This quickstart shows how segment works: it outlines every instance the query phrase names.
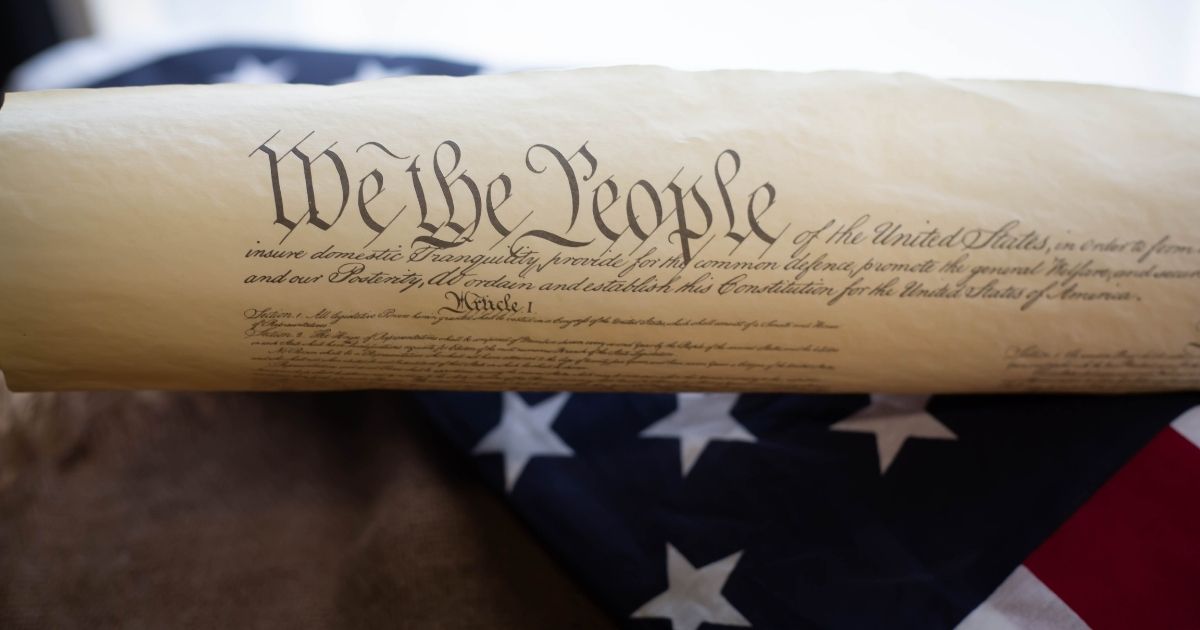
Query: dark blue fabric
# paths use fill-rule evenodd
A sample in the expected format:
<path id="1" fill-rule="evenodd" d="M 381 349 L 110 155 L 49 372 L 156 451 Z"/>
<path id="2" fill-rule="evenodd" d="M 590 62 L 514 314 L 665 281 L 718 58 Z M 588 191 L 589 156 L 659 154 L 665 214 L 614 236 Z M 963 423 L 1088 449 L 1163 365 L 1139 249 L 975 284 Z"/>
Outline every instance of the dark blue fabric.
<path id="1" fill-rule="evenodd" d="M 204 84 L 217 82 L 217 77 L 234 69 L 240 60 L 250 58 L 268 65 L 282 60 L 296 72 L 287 80 L 293 83 L 330 84 L 345 80 L 354 75 L 360 63 L 374 61 L 389 69 L 403 68 L 411 74 L 462 76 L 476 74 L 480 68 L 476 65 L 420 56 L 393 56 L 330 52 L 257 46 L 231 46 L 198 49 L 169 55 L 140 66 L 125 70 L 87 86 L 102 87 L 168 84 Z"/>

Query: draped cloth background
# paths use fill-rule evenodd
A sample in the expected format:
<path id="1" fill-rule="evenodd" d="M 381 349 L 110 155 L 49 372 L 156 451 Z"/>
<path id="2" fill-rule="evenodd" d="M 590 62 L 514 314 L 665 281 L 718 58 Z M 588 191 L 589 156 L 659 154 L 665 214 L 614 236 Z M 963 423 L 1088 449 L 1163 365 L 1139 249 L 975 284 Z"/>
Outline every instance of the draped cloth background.
<path id="1" fill-rule="evenodd" d="M 405 393 L 281 394 L 65 393 L 57 394 L 10 394 L 0 386 L 0 628 L 320 628 L 604 628 L 611 624 L 562 572 L 497 497 L 480 483 L 465 454 L 455 452 L 421 415 L 403 415 L 416 407 Z"/>

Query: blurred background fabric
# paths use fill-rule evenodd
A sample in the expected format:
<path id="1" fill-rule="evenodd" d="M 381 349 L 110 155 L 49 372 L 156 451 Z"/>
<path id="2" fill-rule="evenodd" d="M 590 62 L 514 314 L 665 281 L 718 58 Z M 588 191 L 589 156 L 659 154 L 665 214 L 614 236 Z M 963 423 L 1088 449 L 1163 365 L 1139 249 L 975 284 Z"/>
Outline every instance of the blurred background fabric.
<path id="1" fill-rule="evenodd" d="M 410 394 L 378 392 L 336 394 L 6 393 L 0 380 L 0 629 L 227 628 L 599 629 L 613 627 L 497 498 L 479 484 L 467 461 L 425 419 Z"/>
<path id="2" fill-rule="evenodd" d="M 20 64 L 31 57 L 61 41 L 64 37 L 61 29 L 55 20 L 48 2 L 17 2 L 7 1 L 0 3 L 0 86 L 4 85 L 12 71 Z"/>
<path id="3" fill-rule="evenodd" d="M 149 58 L 202 47 L 244 44 L 398 56 L 418 55 L 460 60 L 493 70 L 628 64 L 658 64 L 683 69 L 744 68 L 803 71 L 841 69 L 914 72 L 940 77 L 1041 79 L 1099 83 L 1200 95 L 1200 0 L 982 0 L 968 3 L 945 0 L 848 0 L 843 2 L 750 0 L 733 4 L 711 0 L 660 3 L 620 0 L 591 5 L 535 0 L 510 3 L 467 0 L 451 3 L 376 0 L 256 0 L 9 0 L 0 5 L 0 37 L 5 75 L 30 54 L 62 41 L 11 78 L 8 89 L 33 89 L 89 84 L 115 67 L 143 64 Z"/>

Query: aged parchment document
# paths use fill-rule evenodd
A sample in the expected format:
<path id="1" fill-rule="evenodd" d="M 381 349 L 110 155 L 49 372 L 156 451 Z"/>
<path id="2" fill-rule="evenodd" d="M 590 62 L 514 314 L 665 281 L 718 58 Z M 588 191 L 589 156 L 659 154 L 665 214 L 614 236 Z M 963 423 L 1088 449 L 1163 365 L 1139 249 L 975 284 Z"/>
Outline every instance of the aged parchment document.
<path id="1" fill-rule="evenodd" d="M 1181 96 L 1071 84 L 937 80 L 856 73 L 792 74 L 743 71 L 684 73 L 648 67 L 453 78 L 417 77 L 339 86 L 179 86 L 9 94 L 0 112 L 0 366 L 13 388 L 333 389 L 338 388 L 810 391 L 1122 391 L 1200 387 L 1200 101 Z"/>

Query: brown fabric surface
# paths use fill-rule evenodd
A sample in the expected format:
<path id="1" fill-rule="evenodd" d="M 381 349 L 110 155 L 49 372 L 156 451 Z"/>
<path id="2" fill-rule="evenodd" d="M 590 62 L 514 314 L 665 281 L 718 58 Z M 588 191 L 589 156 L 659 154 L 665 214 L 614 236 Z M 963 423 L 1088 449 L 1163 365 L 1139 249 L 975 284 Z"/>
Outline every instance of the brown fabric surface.
<path id="1" fill-rule="evenodd" d="M 131 393 L 6 394 L 0 382 L 0 628 L 523 628 L 608 628 L 613 626 L 565 575 L 497 497 L 478 483 L 465 457 L 454 452 L 420 417 L 405 417 L 411 402 L 403 393 L 295 394 L 193 394 Z"/>

